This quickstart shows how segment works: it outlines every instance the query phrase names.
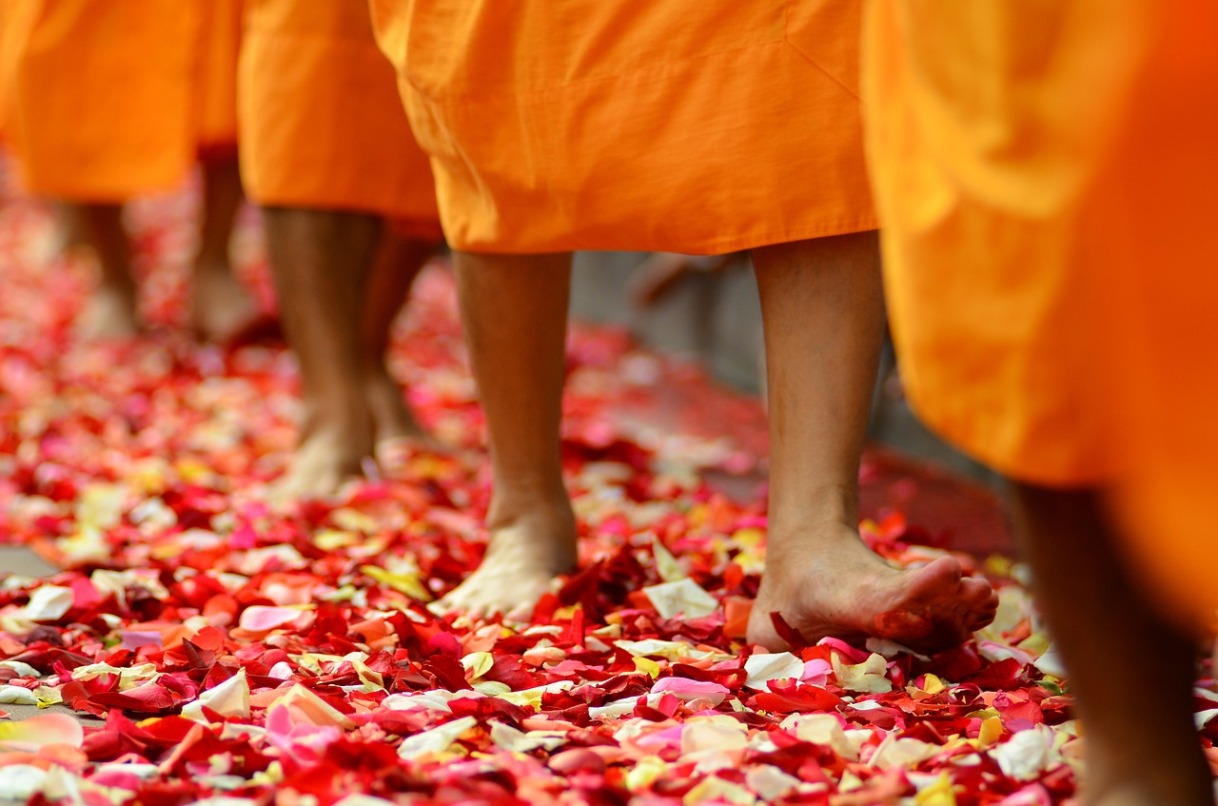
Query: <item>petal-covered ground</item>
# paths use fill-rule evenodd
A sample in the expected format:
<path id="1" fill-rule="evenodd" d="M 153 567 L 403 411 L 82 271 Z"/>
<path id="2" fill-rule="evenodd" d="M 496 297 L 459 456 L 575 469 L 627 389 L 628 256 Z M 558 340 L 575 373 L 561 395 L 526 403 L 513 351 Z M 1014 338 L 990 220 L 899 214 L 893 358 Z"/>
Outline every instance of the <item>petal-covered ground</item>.
<path id="1" fill-rule="evenodd" d="M 759 421 L 759 404 L 715 391 L 701 376 L 637 349 L 616 331 L 582 329 L 573 333 L 565 449 L 583 540 L 583 571 L 562 581 L 526 625 L 437 617 L 426 607 L 474 568 L 483 550 L 480 522 L 490 493 L 473 387 L 466 370 L 450 281 L 440 265 L 425 275 L 395 343 L 396 367 L 422 420 L 454 448 L 445 454 L 404 454 L 332 503 L 285 509 L 268 505 L 268 487 L 289 457 L 299 413 L 294 362 L 278 342 L 253 342 L 228 350 L 198 346 L 169 325 L 127 346 L 74 344 L 69 324 L 88 284 L 79 266 L 54 255 L 48 210 L 9 196 L 0 211 L 0 532 L 5 542 L 36 546 L 65 570 L 47 579 L 0 576 L 0 702 L 47 706 L 37 718 L 0 722 L 0 798 L 67 803 L 216 804 L 529 803 L 794 803 L 1041 804 L 1073 795 L 1080 744 L 1053 652 L 1035 617 L 1018 568 L 997 558 L 982 567 L 1002 589 L 998 620 L 967 646 L 926 659 L 877 642 L 861 647 L 830 640 L 789 653 L 752 652 L 741 635 L 764 562 L 764 492 L 728 497 L 706 480 L 756 472 L 764 447 L 715 436 L 715 422 Z M 181 322 L 191 198 L 186 194 L 142 204 L 133 213 L 144 268 L 144 306 L 155 323 Z M 862 525 L 866 539 L 894 563 L 916 563 L 939 553 L 898 511 Z M 621 413 L 650 410 L 659 380 L 698 386 L 697 424 L 673 431 Z M 241 269 L 268 301 L 266 278 L 246 222 Z"/>

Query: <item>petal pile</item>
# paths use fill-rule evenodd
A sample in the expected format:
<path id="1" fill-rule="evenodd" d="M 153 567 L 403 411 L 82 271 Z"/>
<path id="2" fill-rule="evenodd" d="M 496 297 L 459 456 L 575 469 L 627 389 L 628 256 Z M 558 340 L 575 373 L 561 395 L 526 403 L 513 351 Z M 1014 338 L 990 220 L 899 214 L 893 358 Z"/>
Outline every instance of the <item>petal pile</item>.
<path id="1" fill-rule="evenodd" d="M 130 345 L 83 345 L 71 339 L 70 322 L 87 285 L 78 265 L 50 255 L 50 216 L 30 202 L 6 198 L 0 219 L 5 294 L 0 295 L 0 532 L 9 542 L 36 547 L 65 569 L 49 578 L 0 578 L 0 703 L 45 706 L 42 716 L 0 724 L 0 792 L 43 802 L 172 804 L 583 803 L 1034 804 L 1060 801 L 1074 792 L 1080 742 L 1051 645 L 1037 619 L 1018 567 L 997 557 L 982 568 L 1002 590 L 998 620 L 968 645 L 928 658 L 883 641 L 861 646 L 830 639 L 797 651 L 765 654 L 747 645 L 742 632 L 764 563 L 764 491 L 732 498 L 708 479 L 763 467 L 758 443 L 713 435 L 715 422 L 762 421 L 758 403 L 718 392 L 694 371 L 636 348 L 618 331 L 580 328 L 573 335 L 563 454 L 579 521 L 582 571 L 560 579 L 527 623 L 435 615 L 428 606 L 464 578 L 482 557 L 490 477 L 481 444 L 482 421 L 464 359 L 451 282 L 440 265 L 425 273 L 394 342 L 393 362 L 421 419 L 451 451 L 402 454 L 334 501 L 276 507 L 268 489 L 288 461 L 300 418 L 295 364 L 279 343 L 254 342 L 223 350 L 195 345 L 170 327 Z M 170 324 L 182 316 L 189 194 L 139 205 L 133 218 L 146 271 L 145 306 L 154 322 Z M 861 525 L 867 542 L 896 565 L 924 562 L 941 550 L 918 545 L 923 534 L 894 512 Z M 697 396 L 693 428 L 658 428 L 637 412 L 657 409 L 658 377 Z M 266 267 L 247 231 L 242 242 L 242 274 L 267 297 Z M 1218 711 L 1203 697 L 1204 725 Z"/>

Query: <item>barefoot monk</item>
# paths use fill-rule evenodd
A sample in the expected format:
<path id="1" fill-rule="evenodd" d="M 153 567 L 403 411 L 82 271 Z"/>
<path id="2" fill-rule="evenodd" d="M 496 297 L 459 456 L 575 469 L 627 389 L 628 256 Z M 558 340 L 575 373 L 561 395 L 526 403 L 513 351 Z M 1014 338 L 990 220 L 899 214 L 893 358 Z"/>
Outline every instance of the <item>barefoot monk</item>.
<path id="1" fill-rule="evenodd" d="M 423 436 L 385 362 L 391 326 L 418 271 L 442 240 L 429 162 L 415 144 L 397 96 L 395 74 L 375 44 L 367 4 L 350 0 L 250 0 L 240 71 L 242 170 L 251 198 L 264 206 L 270 260 L 286 335 L 300 362 L 306 416 L 297 456 L 278 491 L 286 497 L 302 498 L 331 495 L 374 456 L 376 445 L 398 440 L 419 441 Z"/>
<path id="2" fill-rule="evenodd" d="M 1159 0 L 927 4 L 876 0 L 867 14 L 867 136 L 884 232 L 885 269 L 894 336 L 911 402 L 929 426 L 1009 478 L 1040 602 L 1067 668 L 1086 736 L 1083 801 L 1089 804 L 1212 804 L 1212 774 L 1193 721 L 1197 647 L 1218 612 L 1218 495 L 1218 375 L 1212 353 L 1213 306 L 1218 298 L 1218 206 L 1217 7 L 1183 0 Z M 1148 700 L 1129 696 L 1144 686 L 1146 651 L 1153 651 L 1156 695 Z"/>
<path id="3" fill-rule="evenodd" d="M 2 80 L 12 82 L 0 95 L 9 99 L 3 128 L 17 160 L 18 176 L 26 191 L 58 201 L 71 234 L 91 250 L 100 270 L 100 283 L 77 324 L 83 337 L 129 337 L 140 327 L 129 241 L 122 222 L 123 204 L 138 196 L 174 189 L 186 179 L 197 160 L 202 165 L 203 193 L 190 313 L 192 326 L 203 338 L 222 339 L 232 335 L 255 315 L 254 302 L 231 272 L 228 252 L 233 220 L 241 200 L 236 158 L 235 78 L 241 7 L 240 0 L 11 0 L 6 3 Z"/>
<path id="4" fill-rule="evenodd" d="M 453 249 L 461 309 L 489 434 L 495 488 L 487 520 L 489 544 L 484 564 L 446 599 L 450 606 L 476 611 L 529 609 L 556 575 L 576 564 L 575 525 L 560 467 L 559 430 L 571 250 L 618 249 L 710 254 L 751 249 L 764 314 L 772 444 L 767 570 L 748 630 L 751 641 L 774 647 L 783 646 L 772 613 L 813 641 L 827 635 L 881 636 L 926 649 L 957 643 L 992 617 L 996 599 L 987 581 L 963 577 L 959 562 L 947 557 L 909 571 L 893 569 L 865 546 L 857 532 L 857 478 L 869 403 L 884 326 L 874 214 L 864 169 L 857 79 L 858 3 L 586 0 L 563 4 L 372 0 L 384 47 L 397 66 L 404 100 L 416 136 L 433 161 L 443 227 Z"/>

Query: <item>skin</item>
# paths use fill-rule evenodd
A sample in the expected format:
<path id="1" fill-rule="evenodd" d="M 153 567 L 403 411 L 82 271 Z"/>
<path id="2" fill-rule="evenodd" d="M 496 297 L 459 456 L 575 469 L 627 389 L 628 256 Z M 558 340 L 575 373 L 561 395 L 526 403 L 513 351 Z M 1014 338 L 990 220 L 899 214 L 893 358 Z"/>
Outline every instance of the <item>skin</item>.
<path id="1" fill-rule="evenodd" d="M 771 409 L 771 497 L 768 567 L 749 626 L 749 640 L 774 649 L 786 646 L 769 617 L 775 611 L 812 641 L 827 635 L 878 635 L 926 650 L 957 643 L 992 619 L 998 600 L 987 582 L 963 578 L 959 563 L 947 557 L 920 569 L 900 571 L 890 567 L 864 545 L 857 532 L 857 476 L 875 369 L 883 333 L 883 312 L 875 234 L 862 233 L 758 249 L 753 253 L 765 321 Z M 440 603 L 442 607 L 477 613 L 526 614 L 556 574 L 572 569 L 577 561 L 574 522 L 562 478 L 559 445 L 565 327 L 571 256 L 456 254 L 455 269 L 471 360 L 486 416 L 494 479 L 487 555 L 481 567 Z"/>
<path id="2" fill-rule="evenodd" d="M 122 219 L 122 206 L 117 204 L 65 204 L 66 216 L 74 222 L 76 237 L 93 252 L 99 271 L 98 285 L 79 316 L 76 325 L 77 336 L 86 340 L 103 340 L 129 338 L 137 334 L 140 328 L 137 307 L 137 289 L 130 270 L 131 258 L 129 245 Z"/>
<path id="3" fill-rule="evenodd" d="M 223 342 L 235 336 L 257 316 L 255 300 L 233 274 L 228 251 L 235 217 L 243 197 L 235 158 L 203 161 L 203 194 L 198 251 L 193 265 L 189 323 L 195 334 L 206 341 Z M 117 203 L 62 203 L 59 208 L 65 231 L 65 248 L 84 246 L 95 256 L 99 271 L 99 283 L 79 316 L 76 331 L 85 340 L 121 339 L 136 336 L 143 326 L 138 314 L 138 293 L 131 269 L 132 258 L 129 238 L 123 222 L 123 206 Z"/>
<path id="4" fill-rule="evenodd" d="M 399 441 L 421 447 L 436 447 L 431 438 L 419 424 L 405 403 L 402 386 L 391 374 L 386 363 L 394 322 L 407 301 L 413 284 L 419 273 L 439 248 L 439 243 L 430 239 L 396 234 L 387 227 L 382 236 L 367 285 L 361 327 L 365 373 L 365 399 L 371 412 L 378 447 Z"/>
<path id="5" fill-rule="evenodd" d="M 1081 801 L 1089 806 L 1147 806 L 1170 803 L 1185 806 L 1208 806 L 1214 803 L 1213 780 L 1193 722 L 1193 694 L 1197 657 L 1195 637 L 1161 614 L 1153 599 L 1141 588 L 1121 555 L 1121 542 L 1103 513 L 1099 495 L 1093 491 L 1059 491 L 1016 483 L 1014 493 L 1017 526 L 1033 571 L 1037 597 L 1069 672 L 1070 690 L 1086 730 L 1084 747 L 1086 774 L 1081 787 Z M 1148 673 L 1154 676 L 1155 698 L 1133 708 L 1130 701 L 1144 690 Z"/>
<path id="6" fill-rule="evenodd" d="M 876 233 L 869 232 L 754 249 L 753 258 L 760 295 L 766 344 L 771 453 L 767 568 L 748 626 L 749 641 L 776 649 L 786 645 L 774 628 L 771 613 L 777 612 L 809 642 L 828 636 L 879 636 L 922 650 L 955 645 L 993 618 L 997 597 L 985 580 L 964 578 L 958 560 L 943 557 L 922 568 L 898 571 L 889 566 L 862 543 L 857 530 L 858 472 L 884 329 L 884 314 Z"/>
<path id="7" fill-rule="evenodd" d="M 244 198 L 236 158 L 207 160 L 201 163 L 203 196 L 199 235 L 199 246 L 192 272 L 192 289 L 188 323 L 197 336 L 206 341 L 223 342 L 237 335 L 256 318 L 258 312 L 255 300 L 232 272 L 229 250 L 236 215 Z"/>
<path id="8" fill-rule="evenodd" d="M 426 436 L 405 404 L 402 390 L 384 363 L 391 327 L 418 272 L 434 252 L 435 242 L 392 236 L 378 216 L 361 213 L 273 207 L 264 210 L 268 248 L 286 339 L 299 358 L 305 417 L 296 457 L 278 489 L 279 496 L 292 499 L 332 496 L 350 478 L 362 475 L 365 464 L 375 458 L 378 443 L 403 440 L 426 444 Z"/>
<path id="9" fill-rule="evenodd" d="M 515 616 L 526 615 L 556 575 L 573 569 L 577 560 L 574 516 L 562 476 L 560 445 L 561 400 L 565 367 L 565 339 L 570 281 L 571 254 L 529 255 L 491 255 L 456 252 L 453 259 L 461 314 L 472 366 L 486 418 L 494 488 L 486 525 L 490 536 L 486 558 L 473 574 L 439 603 L 442 608 L 480 614 L 500 611 Z"/>

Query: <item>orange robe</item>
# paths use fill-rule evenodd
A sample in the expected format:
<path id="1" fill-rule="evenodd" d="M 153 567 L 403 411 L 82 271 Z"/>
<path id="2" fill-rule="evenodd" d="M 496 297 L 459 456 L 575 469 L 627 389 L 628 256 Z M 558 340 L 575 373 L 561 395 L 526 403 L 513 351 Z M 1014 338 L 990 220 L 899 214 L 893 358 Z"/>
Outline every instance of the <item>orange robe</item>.
<path id="1" fill-rule="evenodd" d="M 1218 425 L 1218 364 L 1213 355 L 1213 310 L 1218 297 L 1218 112 L 1212 98 L 1218 82 L 1218 52 L 1212 47 L 1218 8 L 1185 0 L 1134 0 L 1114 9 L 1103 0 L 1033 4 L 1009 1 L 951 5 L 875 0 L 868 11 L 864 69 L 869 150 L 882 225 L 889 311 L 908 396 L 921 417 L 961 448 L 1018 480 L 1049 486 L 1088 486 L 1106 491 L 1140 566 L 1179 611 L 1206 620 L 1218 612 Z"/>
<path id="2" fill-rule="evenodd" d="M 377 213 L 405 223 L 418 235 L 439 236 L 439 228 L 434 186 L 428 160 L 415 143 L 398 98 L 394 70 L 375 44 L 367 4 L 358 0 L 251 0 L 240 66 L 240 116 L 242 176 L 250 197 L 261 204 Z"/>
<path id="3" fill-rule="evenodd" d="M 432 159 L 445 234 L 453 246 L 464 250 L 519 253 L 585 249 L 616 249 L 719 253 L 767 244 L 873 229 L 875 221 L 864 171 L 857 86 L 857 44 L 861 14 L 858 2 L 576 0 L 563 3 L 470 3 L 459 0 L 371 0 L 382 45 L 397 67 L 404 101 L 418 140 Z"/>
<path id="4" fill-rule="evenodd" d="M 236 147 L 238 130 L 237 109 L 237 72 L 245 10 L 248 0 L 212 0 L 202 2 L 199 8 L 200 15 L 195 40 L 195 55 L 193 67 L 193 106 L 192 115 L 197 148 L 204 157 L 214 154 L 231 156 Z"/>
<path id="5" fill-rule="evenodd" d="M 235 138 L 235 60 L 241 0 L 11 0 L 10 15 L 19 22 L 11 35 L 11 104 L 5 129 L 18 159 L 19 178 L 30 192 L 73 201 L 119 202 L 140 194 L 169 189 L 184 180 L 201 147 L 231 146 Z"/>
<path id="6" fill-rule="evenodd" d="M 19 44 L 26 27 L 25 16 L 29 13 L 27 7 L 13 3 L 0 3 L 0 144 L 8 138 L 7 131 L 13 111 L 15 75 L 19 51 Z"/>

